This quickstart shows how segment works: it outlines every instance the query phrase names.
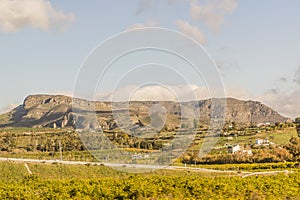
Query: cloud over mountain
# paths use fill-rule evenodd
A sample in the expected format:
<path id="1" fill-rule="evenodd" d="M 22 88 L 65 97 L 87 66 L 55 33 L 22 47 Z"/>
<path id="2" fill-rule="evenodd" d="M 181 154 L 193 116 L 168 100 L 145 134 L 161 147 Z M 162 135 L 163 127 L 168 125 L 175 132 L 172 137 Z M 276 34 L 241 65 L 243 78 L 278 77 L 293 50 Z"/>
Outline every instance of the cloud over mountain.
<path id="1" fill-rule="evenodd" d="M 4 107 L 0 108 L 0 114 L 3 113 L 5 113 L 9 111 L 18 106 L 17 104 L 10 104 Z"/>
<path id="2" fill-rule="evenodd" d="M 148 21 L 144 23 L 136 23 L 131 25 L 124 30 L 130 30 L 149 27 L 154 27 L 158 26 L 158 22 L 157 24 L 155 21 Z"/>

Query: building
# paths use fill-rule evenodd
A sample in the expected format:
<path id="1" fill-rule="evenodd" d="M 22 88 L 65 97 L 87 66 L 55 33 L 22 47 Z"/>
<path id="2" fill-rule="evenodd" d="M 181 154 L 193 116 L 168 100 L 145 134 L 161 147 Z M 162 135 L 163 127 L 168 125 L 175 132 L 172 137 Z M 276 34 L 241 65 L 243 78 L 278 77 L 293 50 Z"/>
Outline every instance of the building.
<path id="1" fill-rule="evenodd" d="M 257 127 L 269 126 L 272 125 L 268 122 L 264 123 L 261 123 L 257 124 Z"/>
<path id="2" fill-rule="evenodd" d="M 242 150 L 242 149 L 239 144 L 234 144 L 236 145 L 229 145 L 228 148 L 228 153 L 232 153 L 233 154 Z"/>
<path id="3" fill-rule="evenodd" d="M 258 138 L 257 140 L 256 138 L 256 144 L 258 145 L 269 144 L 269 140 L 267 139 L 262 139 Z"/>

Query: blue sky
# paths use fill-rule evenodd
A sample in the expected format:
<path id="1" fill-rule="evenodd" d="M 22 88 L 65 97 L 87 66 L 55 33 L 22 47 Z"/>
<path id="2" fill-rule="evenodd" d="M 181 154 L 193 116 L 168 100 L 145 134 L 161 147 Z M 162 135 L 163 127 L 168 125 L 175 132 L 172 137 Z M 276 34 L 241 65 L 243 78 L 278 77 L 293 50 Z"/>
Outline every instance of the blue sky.
<path id="1" fill-rule="evenodd" d="M 111 36 L 132 27 L 149 26 L 157 26 L 181 31 L 202 43 L 205 48 L 220 68 L 227 94 L 236 98 L 259 100 L 287 116 L 294 117 L 300 114 L 300 23 L 300 1 L 270 0 L 266 1 L 204 0 L 161 0 L 144 0 L 78 1 L 54 0 L 50 1 L 42 0 L 28 0 L 26 5 L 22 0 L 13 0 L 15 5 L 11 5 L 9 0 L 2 0 L 0 4 L 0 45 L 1 89 L 0 111 L 4 112 L 13 105 L 20 104 L 28 94 L 46 93 L 57 94 L 72 94 L 74 82 L 79 69 L 83 61 L 95 46 Z M 19 18 L 32 19 L 28 21 L 22 20 L 16 21 L 8 12 L 17 6 L 25 14 Z M 36 10 L 44 7 L 35 7 L 36 4 L 47 7 L 45 16 Z M 192 7 L 206 9 L 206 12 L 191 12 Z M 6 24 L 11 22 L 12 26 Z"/>

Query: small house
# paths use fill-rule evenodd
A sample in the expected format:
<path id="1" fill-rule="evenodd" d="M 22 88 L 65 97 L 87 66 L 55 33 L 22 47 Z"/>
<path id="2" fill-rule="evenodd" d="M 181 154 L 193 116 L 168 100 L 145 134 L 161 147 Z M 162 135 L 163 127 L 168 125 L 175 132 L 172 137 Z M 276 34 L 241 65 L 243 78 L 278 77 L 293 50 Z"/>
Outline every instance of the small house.
<path id="1" fill-rule="evenodd" d="M 256 138 L 256 144 L 258 145 L 269 144 L 269 140 L 267 139 L 262 139 L 258 138 L 257 140 Z"/>
<path id="2" fill-rule="evenodd" d="M 257 124 L 257 127 L 261 127 L 268 126 L 272 125 L 268 122 L 264 123 L 261 123 Z"/>
<path id="3" fill-rule="evenodd" d="M 242 150 L 241 146 L 238 144 L 234 144 L 236 145 L 229 145 L 228 148 L 228 153 L 229 153 L 233 154 Z"/>

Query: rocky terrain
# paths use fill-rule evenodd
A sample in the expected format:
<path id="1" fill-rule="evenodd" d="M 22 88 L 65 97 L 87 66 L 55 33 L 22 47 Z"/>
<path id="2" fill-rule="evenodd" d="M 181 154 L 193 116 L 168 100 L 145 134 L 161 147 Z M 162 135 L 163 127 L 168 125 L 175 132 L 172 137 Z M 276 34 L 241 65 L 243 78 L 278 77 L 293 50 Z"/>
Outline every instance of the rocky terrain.
<path id="1" fill-rule="evenodd" d="M 167 101 L 144 101 L 122 102 L 95 102 L 79 99 L 73 99 L 70 97 L 59 95 L 31 95 L 26 98 L 23 104 L 17 107 L 8 113 L 0 115 L 0 127 L 45 127 L 62 128 L 66 127 L 89 128 L 96 128 L 100 126 L 102 129 L 111 130 L 121 126 L 133 128 L 136 127 L 143 127 L 149 125 L 155 128 L 160 128 L 164 126 L 167 128 L 176 128 L 187 122 L 186 126 L 192 126 L 191 122 L 206 123 L 211 120 L 225 118 L 226 121 L 250 125 L 248 124 L 269 123 L 284 122 L 289 119 L 282 116 L 275 111 L 259 102 L 255 101 L 244 101 L 231 98 L 223 99 L 212 99 L 179 103 Z"/>

